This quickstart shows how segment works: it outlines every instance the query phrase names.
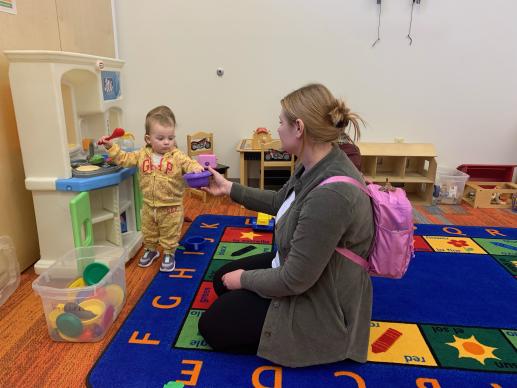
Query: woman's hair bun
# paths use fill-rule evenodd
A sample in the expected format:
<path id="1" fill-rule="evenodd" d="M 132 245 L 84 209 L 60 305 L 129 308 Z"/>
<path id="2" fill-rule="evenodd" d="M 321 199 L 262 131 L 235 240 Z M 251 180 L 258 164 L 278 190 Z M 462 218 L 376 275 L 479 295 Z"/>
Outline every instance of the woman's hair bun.
<path id="1" fill-rule="evenodd" d="M 339 128 L 346 128 L 349 123 L 349 115 L 350 109 L 346 107 L 345 102 L 339 99 L 335 99 L 334 105 L 330 110 L 328 114 L 331 122 L 334 127 Z"/>

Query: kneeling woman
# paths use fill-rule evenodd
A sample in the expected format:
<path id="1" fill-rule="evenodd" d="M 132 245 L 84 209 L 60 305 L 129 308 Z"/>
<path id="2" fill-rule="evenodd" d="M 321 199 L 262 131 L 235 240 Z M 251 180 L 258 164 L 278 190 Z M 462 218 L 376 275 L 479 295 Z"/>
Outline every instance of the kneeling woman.
<path id="1" fill-rule="evenodd" d="M 363 257 L 367 255 L 374 233 L 373 215 L 369 197 L 352 185 L 337 182 L 318 187 L 322 181 L 331 176 L 346 175 L 363 182 L 362 176 L 345 154 L 335 144 L 340 136 L 348 136 L 346 128 L 353 127 L 358 136 L 360 118 L 349 111 L 344 102 L 333 97 L 327 88 L 318 84 L 312 84 L 292 92 L 281 101 L 280 125 L 278 131 L 284 150 L 298 156 L 299 164 L 290 180 L 277 192 L 246 187 L 229 181 L 212 169 L 213 177 L 206 191 L 214 195 L 230 195 L 233 200 L 252 210 L 276 215 L 275 242 L 279 252 L 253 256 L 232 262 L 222 267 L 214 276 L 214 288 L 219 297 L 199 320 L 199 331 L 214 350 L 238 353 L 252 353 L 283 366 L 298 367 L 327 363 L 348 359 L 364 363 L 367 357 L 372 301 L 372 286 L 369 276 L 362 267 L 345 258 L 335 251 L 336 246 L 345 247 Z"/>

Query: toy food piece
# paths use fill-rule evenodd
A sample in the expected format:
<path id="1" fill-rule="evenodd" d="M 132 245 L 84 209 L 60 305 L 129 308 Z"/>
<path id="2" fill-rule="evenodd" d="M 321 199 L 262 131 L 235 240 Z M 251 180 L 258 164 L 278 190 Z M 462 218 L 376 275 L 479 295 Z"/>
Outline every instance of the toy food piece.
<path id="1" fill-rule="evenodd" d="M 73 314 L 82 320 L 89 320 L 96 317 L 96 316 L 97 315 L 90 311 L 83 308 L 78 304 L 76 303 L 70 302 L 65 304 L 64 309 L 65 312 Z"/>
<path id="2" fill-rule="evenodd" d="M 112 305 L 116 308 L 118 308 L 122 303 L 124 299 L 124 292 L 122 288 L 116 284 L 110 284 L 105 287 L 105 300 L 107 303 Z"/>
<path id="3" fill-rule="evenodd" d="M 203 237 L 199 236 L 193 236 L 187 239 L 186 239 L 183 245 L 188 251 L 200 251 L 202 248 L 207 242 Z"/>
<path id="4" fill-rule="evenodd" d="M 76 279 L 69 284 L 68 284 L 67 288 L 78 288 L 85 287 L 86 285 L 83 278 L 81 277 L 80 277 Z"/>
<path id="5" fill-rule="evenodd" d="M 104 334 L 104 330 L 102 326 L 98 324 L 94 324 L 93 326 L 92 324 L 91 330 L 93 333 L 94 337 L 98 337 Z"/>
<path id="6" fill-rule="evenodd" d="M 77 171 L 84 172 L 90 172 L 95 171 L 100 169 L 100 167 L 95 165 L 84 165 L 76 168 Z"/>
<path id="7" fill-rule="evenodd" d="M 79 341 L 90 342 L 103 335 L 104 331 L 104 330 L 99 324 L 95 324 L 85 329 L 79 338 L 78 337 Z"/>
<path id="8" fill-rule="evenodd" d="M 101 326 L 102 328 L 107 329 L 111 324 L 113 321 L 115 308 L 111 305 L 106 308 L 102 321 Z"/>
<path id="9" fill-rule="evenodd" d="M 95 336 L 93 332 L 92 328 L 86 328 L 79 337 L 78 340 L 80 341 L 87 342 L 91 342 Z"/>
<path id="10" fill-rule="evenodd" d="M 196 173 L 188 173 L 183 176 L 188 186 L 192 188 L 198 188 L 205 187 L 209 186 L 209 178 L 212 174 L 208 171 L 202 171 L 204 172 Z"/>
<path id="11" fill-rule="evenodd" d="M 96 154 L 89 159 L 89 163 L 96 165 L 100 165 L 104 163 L 104 159 L 102 155 Z"/>
<path id="12" fill-rule="evenodd" d="M 50 322 L 50 326 L 54 329 L 57 328 L 57 318 L 64 313 L 63 304 L 59 305 L 53 310 L 48 314 L 48 321 Z"/>
<path id="13" fill-rule="evenodd" d="M 99 283 L 103 278 L 109 271 L 109 267 L 102 263 L 95 262 L 86 266 L 84 270 L 83 275 L 84 280 L 87 285 L 93 285 Z"/>
<path id="14" fill-rule="evenodd" d="M 84 310 L 86 310 L 94 314 L 93 318 L 85 320 L 82 322 L 85 326 L 89 326 L 95 323 L 98 323 L 101 318 L 105 313 L 107 311 L 105 303 L 99 299 L 89 299 L 80 303 L 79 306 Z"/>
<path id="15" fill-rule="evenodd" d="M 83 325 L 81 321 L 78 317 L 73 314 L 69 313 L 63 313 L 57 317 L 56 324 L 59 331 L 66 336 L 73 338 L 78 337 L 82 333 L 83 329 Z"/>

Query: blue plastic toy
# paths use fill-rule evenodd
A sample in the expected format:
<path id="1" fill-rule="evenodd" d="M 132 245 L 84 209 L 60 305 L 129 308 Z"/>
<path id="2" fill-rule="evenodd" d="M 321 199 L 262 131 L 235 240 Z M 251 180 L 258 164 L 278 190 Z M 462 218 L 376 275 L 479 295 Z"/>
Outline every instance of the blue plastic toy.
<path id="1" fill-rule="evenodd" d="M 204 237 L 198 236 L 192 236 L 184 241 L 183 245 L 187 251 L 199 251 L 206 245 L 207 241 Z"/>

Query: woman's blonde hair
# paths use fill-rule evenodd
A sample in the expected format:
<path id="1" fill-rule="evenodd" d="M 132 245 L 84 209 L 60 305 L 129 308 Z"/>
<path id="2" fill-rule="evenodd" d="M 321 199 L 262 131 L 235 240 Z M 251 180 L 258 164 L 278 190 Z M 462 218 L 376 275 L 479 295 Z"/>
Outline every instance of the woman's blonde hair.
<path id="1" fill-rule="evenodd" d="M 176 120 L 174 114 L 170 108 L 166 106 L 162 105 L 154 108 L 146 114 L 145 125 L 146 135 L 150 135 L 150 130 L 152 122 L 157 122 L 163 126 L 167 126 L 176 127 Z"/>
<path id="2" fill-rule="evenodd" d="M 298 119 L 302 120 L 304 124 L 304 133 L 314 141 L 321 143 L 336 142 L 341 139 L 345 139 L 348 142 L 352 143 L 360 139 L 360 123 L 365 124 L 360 116 L 350 111 L 342 99 L 336 99 L 328 89 L 323 84 L 309 84 L 290 93 L 281 100 L 281 105 L 288 121 L 291 125 Z M 353 138 L 350 137 L 349 132 L 352 127 L 354 131 Z"/>

